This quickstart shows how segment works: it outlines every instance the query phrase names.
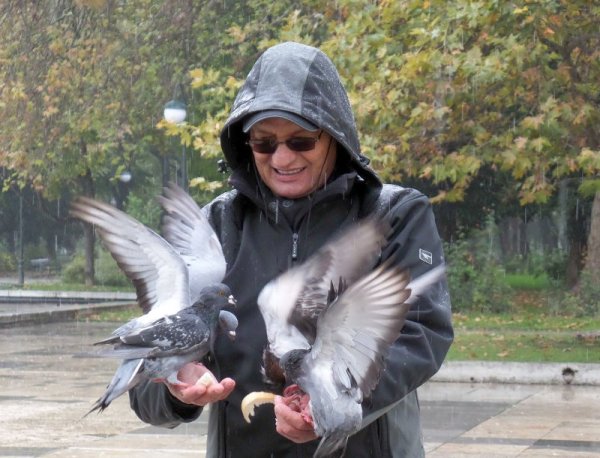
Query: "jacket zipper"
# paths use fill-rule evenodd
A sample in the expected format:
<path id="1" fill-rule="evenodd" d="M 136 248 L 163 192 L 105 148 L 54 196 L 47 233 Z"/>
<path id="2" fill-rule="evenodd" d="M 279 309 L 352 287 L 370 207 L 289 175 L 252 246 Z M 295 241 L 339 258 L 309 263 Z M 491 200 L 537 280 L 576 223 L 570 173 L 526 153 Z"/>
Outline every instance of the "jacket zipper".
<path id="1" fill-rule="evenodd" d="M 299 237 L 297 232 L 294 232 L 292 236 L 292 254 L 291 252 L 292 257 L 292 261 L 296 261 L 298 257 L 298 241 Z"/>

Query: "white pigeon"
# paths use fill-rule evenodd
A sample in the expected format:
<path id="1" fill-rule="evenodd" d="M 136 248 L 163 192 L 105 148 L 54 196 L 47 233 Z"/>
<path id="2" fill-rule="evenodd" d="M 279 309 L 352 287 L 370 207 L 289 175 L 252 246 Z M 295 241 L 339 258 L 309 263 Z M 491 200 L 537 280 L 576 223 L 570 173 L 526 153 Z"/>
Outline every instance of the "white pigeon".
<path id="1" fill-rule="evenodd" d="M 130 216 L 108 204 L 82 196 L 72 203 L 70 212 L 72 216 L 94 225 L 101 240 L 121 269 L 134 285 L 138 303 L 145 313 L 116 329 L 111 335 L 120 336 L 145 327 L 166 316 L 173 315 L 195 303 L 204 287 L 221 282 L 225 274 L 226 264 L 219 241 L 203 212 L 186 192 L 174 185 L 169 185 L 160 201 L 165 211 L 164 224 L 165 236 L 173 243 L 170 243 L 155 232 Z M 125 361 L 117 371 L 103 396 L 98 400 L 96 408 L 104 409 L 117 397 L 129 389 L 131 380 L 140 361 L 130 359 Z M 228 320 L 227 316 L 221 315 L 221 321 Z"/>
<path id="2" fill-rule="evenodd" d="M 269 349 L 283 371 L 285 382 L 295 384 L 285 389 L 284 396 L 292 398 L 297 409 L 309 423 L 313 424 L 316 434 L 322 438 L 314 457 L 322 457 L 343 452 L 348 437 L 360 429 L 362 422 L 362 400 L 370 395 L 378 382 L 389 347 L 399 336 L 411 303 L 426 289 L 442 277 L 445 270 L 441 265 L 409 284 L 409 272 L 385 262 L 373 271 L 373 265 L 379 257 L 381 247 L 385 243 L 388 226 L 377 219 L 367 219 L 349 229 L 344 235 L 325 245 L 304 263 L 287 271 L 266 285 L 259 295 L 258 303 L 266 324 Z M 272 393 L 249 393 L 242 402 L 242 413 L 248 422 L 256 406 L 266 402 L 272 402 Z M 265 359 L 265 372 L 270 379 L 274 378 L 273 362 Z"/>

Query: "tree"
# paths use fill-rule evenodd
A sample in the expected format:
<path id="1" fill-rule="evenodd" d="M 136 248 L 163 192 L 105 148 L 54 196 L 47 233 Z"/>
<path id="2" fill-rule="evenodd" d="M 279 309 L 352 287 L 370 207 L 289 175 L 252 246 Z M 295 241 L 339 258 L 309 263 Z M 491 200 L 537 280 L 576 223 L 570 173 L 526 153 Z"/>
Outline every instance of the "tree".
<path id="1" fill-rule="evenodd" d="M 293 39 L 320 46 L 335 62 L 347 87 L 361 133 L 363 149 L 386 180 L 404 183 L 415 179 L 424 180 L 434 188 L 433 202 L 460 203 L 469 198 L 466 193 L 481 192 L 471 187 L 490 171 L 511 178 L 507 184 L 508 196 L 523 205 L 547 203 L 563 178 L 580 179 L 579 193 L 590 196 L 600 191 L 599 103 L 598 90 L 600 78 L 598 61 L 600 6 L 584 1 L 545 0 L 516 2 L 483 1 L 479 2 L 341 0 L 334 2 L 301 1 L 279 29 L 276 37 L 259 42 L 259 50 L 285 39 Z M 240 71 L 225 83 L 216 69 L 213 73 L 204 68 L 193 81 L 194 85 L 230 103 L 230 95 L 224 88 L 236 86 L 244 74 Z M 204 149 L 216 148 L 216 133 L 226 114 L 222 109 L 201 121 L 194 144 Z M 231 37 L 242 45 L 259 25 L 250 19 L 242 28 L 232 28 Z M 572 250 L 571 256 L 581 260 L 584 250 Z M 589 234 L 599 233 L 600 228 L 593 226 Z"/>
<path id="2" fill-rule="evenodd" d="M 346 85 L 357 118 L 363 150 L 386 181 L 421 184 L 451 219 L 458 216 L 463 225 L 472 225 L 476 214 L 492 211 L 498 214 L 510 207 L 548 204 L 561 180 L 577 180 L 579 194 L 589 200 L 600 191 L 598 64 L 600 6 L 583 0 L 542 0 L 457 2 L 398 0 L 281 1 L 213 2 L 141 0 L 122 2 L 114 0 L 54 0 L 47 2 L 6 1 L 0 9 L 0 29 L 4 40 L 0 48 L 0 105 L 3 109 L 0 130 L 0 165 L 11 172 L 4 183 L 28 183 L 46 196 L 58 195 L 66 188 L 79 193 L 108 195 L 108 185 L 125 167 L 133 168 L 134 181 L 151 180 L 171 143 L 179 141 L 192 150 L 193 190 L 203 191 L 206 198 L 220 185 L 214 162 L 220 155 L 218 135 L 236 93 L 250 67 L 265 48 L 280 41 L 295 40 L 321 47 L 334 60 Z M 185 88 L 189 115 L 187 124 L 174 126 L 158 123 L 162 108 L 177 83 Z M 592 218 L 587 240 L 588 262 L 597 251 L 597 218 Z M 579 264 L 587 248 L 570 250 L 575 264 Z M 593 215 L 598 213 L 596 197 Z"/>
<path id="3" fill-rule="evenodd" d="M 186 78 L 187 67 L 193 59 L 187 39 L 193 37 L 191 26 L 199 8 L 191 1 L 163 2 L 144 0 L 125 2 L 95 0 L 79 1 L 55 0 L 47 2 L 4 2 L 0 9 L 0 30 L 4 39 L 0 49 L 1 75 L 0 104 L 3 108 L 0 132 L 0 165 L 11 172 L 4 180 L 4 188 L 8 189 L 15 184 L 21 188 L 29 184 L 42 196 L 51 198 L 70 193 L 109 198 L 118 176 L 127 169 L 133 173 L 135 183 L 142 189 L 144 183 L 159 175 L 153 171 L 163 162 L 152 159 L 152 152 L 160 159 L 166 151 L 167 139 L 155 128 L 164 104 L 169 98 L 176 79 Z M 88 226 L 84 228 L 86 243 L 86 283 L 92 284 L 94 275 L 93 259 L 94 231 Z"/>

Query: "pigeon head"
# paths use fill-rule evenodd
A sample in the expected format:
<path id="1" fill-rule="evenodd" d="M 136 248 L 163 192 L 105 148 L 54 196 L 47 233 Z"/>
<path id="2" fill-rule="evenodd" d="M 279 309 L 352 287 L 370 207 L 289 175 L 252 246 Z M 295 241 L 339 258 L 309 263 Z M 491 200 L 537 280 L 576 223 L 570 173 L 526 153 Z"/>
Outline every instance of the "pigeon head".
<path id="1" fill-rule="evenodd" d="M 219 313 L 219 327 L 221 331 L 225 333 L 230 340 L 235 340 L 236 334 L 236 330 L 238 326 L 238 321 L 236 316 L 232 313 L 226 310 L 221 310 Z"/>
<path id="2" fill-rule="evenodd" d="M 206 287 L 201 290 L 198 299 L 194 304 L 195 307 L 204 308 L 211 308 L 220 310 L 229 306 L 235 307 L 236 301 L 229 287 L 222 283 L 216 283 Z"/>
<path id="3" fill-rule="evenodd" d="M 301 375 L 301 367 L 305 356 L 311 351 L 306 349 L 296 349 L 288 352 L 283 355 L 280 359 L 279 365 L 282 368 L 288 383 L 292 382 L 296 383 L 299 375 Z"/>

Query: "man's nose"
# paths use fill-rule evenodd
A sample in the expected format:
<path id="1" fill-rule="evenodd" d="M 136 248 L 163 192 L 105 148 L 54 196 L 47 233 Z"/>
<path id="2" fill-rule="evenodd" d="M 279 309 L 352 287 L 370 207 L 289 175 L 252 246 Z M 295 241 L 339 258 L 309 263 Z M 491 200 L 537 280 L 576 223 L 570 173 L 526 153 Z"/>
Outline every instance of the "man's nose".
<path id="1" fill-rule="evenodd" d="M 272 162 L 279 163 L 285 163 L 290 162 L 295 159 L 295 158 L 298 153 L 290 149 L 284 142 L 283 142 L 278 144 L 275 151 L 272 155 Z"/>

